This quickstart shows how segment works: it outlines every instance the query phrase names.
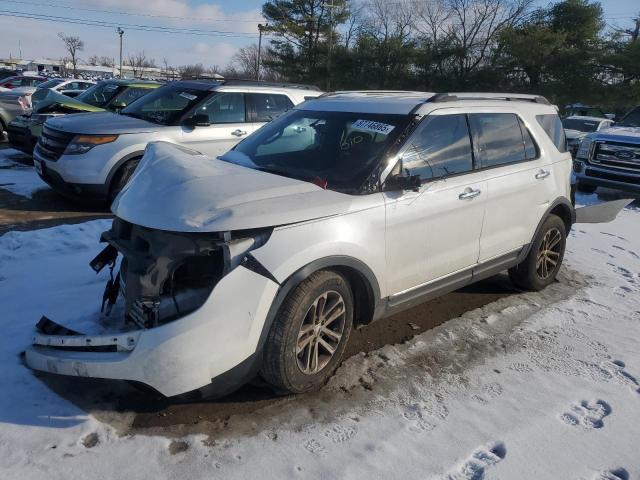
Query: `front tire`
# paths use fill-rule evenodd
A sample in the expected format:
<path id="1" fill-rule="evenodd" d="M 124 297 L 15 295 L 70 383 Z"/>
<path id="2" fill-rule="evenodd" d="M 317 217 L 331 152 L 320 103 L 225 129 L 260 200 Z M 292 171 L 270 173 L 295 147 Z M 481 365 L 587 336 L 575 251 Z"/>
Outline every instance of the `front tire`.
<path id="1" fill-rule="evenodd" d="M 332 271 L 319 271 L 312 274 L 291 292 L 284 301 L 274 321 L 266 341 L 261 376 L 278 390 L 293 393 L 302 393 L 318 389 L 328 380 L 340 363 L 351 331 L 353 320 L 353 295 L 350 287 L 344 276 Z"/>
<path id="2" fill-rule="evenodd" d="M 509 275 L 512 282 L 518 287 L 525 290 L 536 291 L 542 290 L 554 281 L 560 268 L 564 255 L 566 244 L 566 227 L 562 219 L 552 214 L 547 217 L 537 235 L 526 258 L 517 266 L 509 270 Z"/>

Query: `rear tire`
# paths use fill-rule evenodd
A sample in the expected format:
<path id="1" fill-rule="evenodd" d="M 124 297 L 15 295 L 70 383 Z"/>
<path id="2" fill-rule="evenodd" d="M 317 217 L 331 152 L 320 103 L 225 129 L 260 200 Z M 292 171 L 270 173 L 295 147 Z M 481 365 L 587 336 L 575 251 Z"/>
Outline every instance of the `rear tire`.
<path id="1" fill-rule="evenodd" d="M 328 380 L 340 363 L 351 331 L 353 319 L 353 297 L 351 289 L 345 278 L 334 271 L 319 271 L 312 274 L 298 286 L 290 292 L 280 308 L 266 340 L 261 375 L 267 382 L 280 391 L 295 393 L 302 393 L 318 389 Z"/>
<path id="2" fill-rule="evenodd" d="M 552 214 L 547 217 L 533 242 L 526 258 L 518 265 L 509 270 L 509 275 L 512 282 L 518 287 L 525 290 L 536 291 L 542 290 L 554 281 L 560 268 L 564 255 L 566 243 L 566 227 L 562 219 Z"/>
<path id="3" fill-rule="evenodd" d="M 577 182 L 576 187 L 577 191 L 587 194 L 591 194 L 595 192 L 598 186 Z"/>
<path id="4" fill-rule="evenodd" d="M 124 188 L 131 177 L 140 161 L 140 157 L 136 159 L 129 160 L 119 169 L 111 183 L 108 196 L 108 202 L 110 206 L 123 188 Z"/>

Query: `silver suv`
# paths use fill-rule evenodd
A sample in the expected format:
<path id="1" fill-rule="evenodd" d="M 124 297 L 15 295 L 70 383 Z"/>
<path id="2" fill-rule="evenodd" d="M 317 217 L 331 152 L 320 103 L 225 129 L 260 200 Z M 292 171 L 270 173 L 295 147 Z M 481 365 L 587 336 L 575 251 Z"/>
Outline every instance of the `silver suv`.
<path id="1" fill-rule="evenodd" d="M 132 103 L 117 115 L 110 112 L 84 113 L 47 120 L 34 154 L 34 165 L 40 176 L 57 191 L 76 197 L 87 197 L 111 202 L 129 179 L 143 154 L 148 141 L 163 141 L 182 145 L 213 157 L 220 155 L 230 149 L 243 138 L 274 118 L 307 99 L 318 97 L 323 92 L 311 86 L 244 81 L 178 81 L 166 85 Z"/>

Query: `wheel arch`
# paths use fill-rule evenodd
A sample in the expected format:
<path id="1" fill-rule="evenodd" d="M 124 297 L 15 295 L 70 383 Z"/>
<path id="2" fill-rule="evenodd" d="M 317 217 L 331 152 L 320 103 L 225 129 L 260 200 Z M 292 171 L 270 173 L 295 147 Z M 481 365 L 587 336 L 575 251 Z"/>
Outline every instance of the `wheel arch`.
<path id="1" fill-rule="evenodd" d="M 380 288 L 376 277 L 371 269 L 362 261 L 350 256 L 330 256 L 313 261 L 297 270 L 282 282 L 266 317 L 258 344 L 258 349 L 262 350 L 272 324 L 284 300 L 292 290 L 313 273 L 322 270 L 329 270 L 337 272 L 346 278 L 354 296 L 354 325 L 364 325 L 370 323 L 375 317 L 376 310 L 380 303 Z"/>
<path id="2" fill-rule="evenodd" d="M 551 215 L 555 215 L 561 218 L 565 226 L 567 235 L 575 221 L 575 210 L 569 199 L 564 197 L 560 197 L 553 201 L 542 216 L 537 226 L 529 244 L 522 250 L 518 258 L 518 261 L 522 261 L 528 254 L 535 240 L 539 234 L 546 219 Z"/>
<path id="3" fill-rule="evenodd" d="M 142 158 L 144 154 L 144 150 L 132 152 L 126 155 L 119 160 L 111 169 L 108 175 L 106 184 L 110 190 L 113 181 L 116 177 L 118 173 L 126 163 L 132 160 L 138 159 Z"/>

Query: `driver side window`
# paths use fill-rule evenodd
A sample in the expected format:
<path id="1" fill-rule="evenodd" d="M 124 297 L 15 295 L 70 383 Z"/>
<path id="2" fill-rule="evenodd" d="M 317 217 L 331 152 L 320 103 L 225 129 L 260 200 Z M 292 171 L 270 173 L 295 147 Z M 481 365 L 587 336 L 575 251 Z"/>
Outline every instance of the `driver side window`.
<path id="1" fill-rule="evenodd" d="M 419 125 L 402 157 L 403 167 L 407 175 L 420 175 L 422 181 L 473 171 L 473 160 L 471 142 L 465 114 L 453 114 L 451 115 L 439 115 L 429 116 Z"/>

